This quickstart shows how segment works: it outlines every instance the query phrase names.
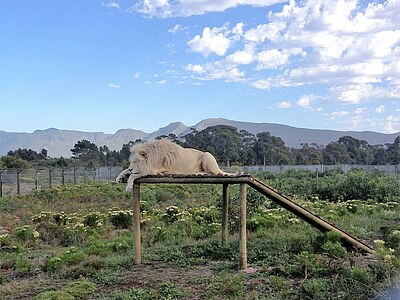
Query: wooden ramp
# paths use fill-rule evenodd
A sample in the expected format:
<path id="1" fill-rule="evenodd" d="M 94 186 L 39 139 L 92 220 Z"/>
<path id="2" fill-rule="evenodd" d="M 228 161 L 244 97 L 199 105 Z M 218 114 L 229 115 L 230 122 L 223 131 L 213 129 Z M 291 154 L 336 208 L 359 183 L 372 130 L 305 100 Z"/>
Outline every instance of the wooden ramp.
<path id="1" fill-rule="evenodd" d="M 341 237 L 342 241 L 348 244 L 356 247 L 366 252 L 370 253 L 374 253 L 376 252 L 367 245 L 353 236 L 337 227 L 329 222 L 323 219 L 311 211 L 300 205 L 288 197 L 280 193 L 276 190 L 269 186 L 265 183 L 258 179 L 253 177 L 249 177 L 247 184 L 266 196 L 268 198 L 310 224 L 323 232 L 332 231 L 338 233 Z"/>

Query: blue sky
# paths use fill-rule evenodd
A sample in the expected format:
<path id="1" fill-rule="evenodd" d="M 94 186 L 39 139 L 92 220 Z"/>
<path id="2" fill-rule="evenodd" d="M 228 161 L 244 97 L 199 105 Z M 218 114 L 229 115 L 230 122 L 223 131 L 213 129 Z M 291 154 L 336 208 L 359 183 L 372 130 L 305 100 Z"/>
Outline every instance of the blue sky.
<path id="1" fill-rule="evenodd" d="M 220 117 L 242 121 L 279 123 L 298 127 L 345 130 L 369 130 L 391 133 L 400 131 L 400 11 L 400 1 L 308 0 L 300 1 L 258 0 L 190 0 L 99 1 L 95 0 L 43 1 L 0 0 L 0 130 L 15 132 L 31 132 L 37 129 L 54 128 L 113 133 L 122 128 L 131 128 L 151 132 L 172 122 L 181 121 L 190 127 L 205 118 Z"/>

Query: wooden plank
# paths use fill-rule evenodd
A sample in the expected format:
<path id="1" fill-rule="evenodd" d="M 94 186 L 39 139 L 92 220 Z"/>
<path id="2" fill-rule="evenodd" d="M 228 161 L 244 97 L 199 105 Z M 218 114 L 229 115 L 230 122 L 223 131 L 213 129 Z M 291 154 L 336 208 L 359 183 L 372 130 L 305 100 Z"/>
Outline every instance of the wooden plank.
<path id="1" fill-rule="evenodd" d="M 350 245 L 352 245 L 366 252 L 371 253 L 376 253 L 373 249 L 348 233 L 342 230 L 334 225 L 323 219 L 311 211 L 303 207 L 292 200 L 288 197 L 283 195 L 271 187 L 256 178 L 251 178 L 248 183 L 252 187 L 263 194 L 276 203 L 294 214 L 311 225 L 322 231 L 322 232 L 331 231 L 338 233 L 341 237 L 344 242 Z"/>
<path id="2" fill-rule="evenodd" d="M 151 176 L 141 177 L 135 180 L 135 182 L 140 183 L 152 183 L 175 184 L 239 184 L 244 182 L 248 182 L 250 175 L 230 176 L 175 176 L 177 175 L 171 176 L 166 176 Z"/>

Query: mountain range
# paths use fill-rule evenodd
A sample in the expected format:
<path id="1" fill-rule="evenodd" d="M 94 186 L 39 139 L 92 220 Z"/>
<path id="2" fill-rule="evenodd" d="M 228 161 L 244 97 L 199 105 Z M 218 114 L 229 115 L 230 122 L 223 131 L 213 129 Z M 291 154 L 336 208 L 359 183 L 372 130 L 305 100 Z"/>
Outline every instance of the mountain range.
<path id="1" fill-rule="evenodd" d="M 0 131 L 0 156 L 6 155 L 9 150 L 15 150 L 19 148 L 31 149 L 39 152 L 43 148 L 48 150 L 49 157 L 69 157 L 72 155 L 71 150 L 77 141 L 85 139 L 99 146 L 107 145 L 110 150 L 120 150 L 124 144 L 137 139 L 147 140 L 151 140 L 161 135 L 169 135 L 171 132 L 177 136 L 183 136 L 189 133 L 194 129 L 200 131 L 208 127 L 218 125 L 228 125 L 236 127 L 240 130 L 244 129 L 251 133 L 256 134 L 260 132 L 268 131 L 271 135 L 281 137 L 287 146 L 294 148 L 300 148 L 303 143 L 315 143 L 324 146 L 333 141 L 337 141 L 341 137 L 346 135 L 351 136 L 360 140 L 365 140 L 372 145 L 393 143 L 395 139 L 400 133 L 388 134 L 370 131 L 342 131 L 315 129 L 298 128 L 286 125 L 270 123 L 258 123 L 244 122 L 218 118 L 210 118 L 202 121 L 192 126 L 187 126 L 180 122 L 174 122 L 151 133 L 133 129 L 121 129 L 113 134 L 106 134 L 102 132 L 87 132 L 68 130 L 60 130 L 55 128 L 51 128 L 44 130 L 37 130 L 32 133 L 19 133 Z"/>

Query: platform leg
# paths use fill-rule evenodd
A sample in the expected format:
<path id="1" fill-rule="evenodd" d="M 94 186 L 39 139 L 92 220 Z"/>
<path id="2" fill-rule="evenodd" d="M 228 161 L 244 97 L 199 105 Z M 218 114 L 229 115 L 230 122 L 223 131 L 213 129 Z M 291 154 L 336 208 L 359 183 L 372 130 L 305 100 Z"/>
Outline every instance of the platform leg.
<path id="1" fill-rule="evenodd" d="M 140 225 L 140 184 L 135 184 L 134 182 L 133 187 L 133 230 L 134 236 L 133 235 L 134 244 L 134 248 L 133 250 L 134 254 L 135 262 L 136 266 L 141 264 L 141 246 Z"/>
<path id="2" fill-rule="evenodd" d="M 240 269 L 247 269 L 248 265 L 247 264 L 247 235 L 246 220 L 247 222 L 246 213 L 247 209 L 246 205 L 247 199 L 247 186 L 245 183 L 241 183 L 240 186 L 240 193 L 239 197 L 240 205 L 240 226 L 239 230 L 240 240 Z"/>
<path id="3" fill-rule="evenodd" d="M 222 234 L 222 245 L 226 245 L 228 237 L 228 207 L 229 203 L 228 196 L 228 184 L 223 184 L 222 201 L 222 224 L 221 228 Z"/>

